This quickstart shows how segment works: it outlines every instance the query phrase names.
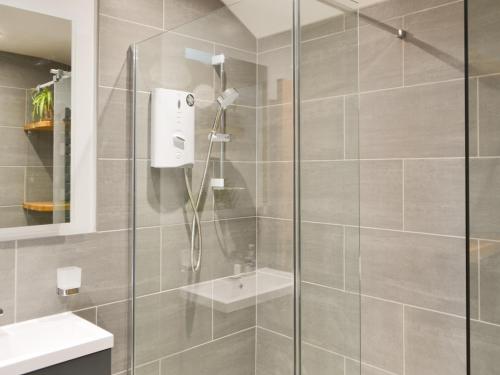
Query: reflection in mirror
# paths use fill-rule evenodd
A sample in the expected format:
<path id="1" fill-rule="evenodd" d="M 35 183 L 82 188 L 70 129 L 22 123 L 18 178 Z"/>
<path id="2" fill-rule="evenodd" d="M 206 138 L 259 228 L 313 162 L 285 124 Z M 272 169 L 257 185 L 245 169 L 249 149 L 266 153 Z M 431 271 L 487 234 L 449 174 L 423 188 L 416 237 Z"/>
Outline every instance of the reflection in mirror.
<path id="1" fill-rule="evenodd" d="M 70 214 L 71 83 L 71 21 L 11 7 L 0 5 L 0 228 L 69 222 Z"/>

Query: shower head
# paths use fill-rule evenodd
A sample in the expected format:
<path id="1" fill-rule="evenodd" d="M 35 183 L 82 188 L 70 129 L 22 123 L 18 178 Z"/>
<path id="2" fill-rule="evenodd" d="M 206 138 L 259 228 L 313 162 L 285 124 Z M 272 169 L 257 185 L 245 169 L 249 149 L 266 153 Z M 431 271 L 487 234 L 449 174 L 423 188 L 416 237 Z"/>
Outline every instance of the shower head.
<path id="1" fill-rule="evenodd" d="M 239 97 L 239 92 L 234 88 L 227 88 L 222 94 L 222 95 L 217 98 L 217 101 L 222 109 L 225 110 L 229 105 L 233 104 L 235 100 Z"/>

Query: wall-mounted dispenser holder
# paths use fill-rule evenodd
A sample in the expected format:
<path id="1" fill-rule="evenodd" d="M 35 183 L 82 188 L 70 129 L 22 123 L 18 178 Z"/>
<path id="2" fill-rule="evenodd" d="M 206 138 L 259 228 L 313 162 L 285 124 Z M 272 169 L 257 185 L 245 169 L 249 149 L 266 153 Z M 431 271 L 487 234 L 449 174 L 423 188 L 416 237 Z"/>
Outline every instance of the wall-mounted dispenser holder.
<path id="1" fill-rule="evenodd" d="M 195 115 L 195 102 L 194 95 L 189 92 L 159 88 L 155 88 L 152 92 L 151 103 L 151 166 L 155 168 L 165 168 L 188 167 L 194 165 Z"/>
<path id="2" fill-rule="evenodd" d="M 69 296 L 78 294 L 81 286 L 81 276 L 82 270 L 78 267 L 64 267 L 57 269 L 57 294 L 60 296 Z"/>

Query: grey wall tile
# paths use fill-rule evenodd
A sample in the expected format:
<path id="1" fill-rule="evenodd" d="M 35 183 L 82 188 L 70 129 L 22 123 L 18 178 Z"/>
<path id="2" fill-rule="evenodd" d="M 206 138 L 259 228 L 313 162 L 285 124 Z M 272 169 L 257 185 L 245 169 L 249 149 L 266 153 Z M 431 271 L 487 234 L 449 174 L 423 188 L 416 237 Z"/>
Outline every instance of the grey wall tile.
<path id="1" fill-rule="evenodd" d="M 361 286 L 363 294 L 451 313 L 463 315 L 465 311 L 465 255 L 464 251 L 465 247 L 464 239 L 406 233 L 390 231 L 362 229 L 361 234 L 361 254 L 362 276 Z"/>
<path id="2" fill-rule="evenodd" d="M 498 173 L 500 170 L 500 160 L 496 159 L 471 159 L 470 164 L 470 192 L 471 227 L 470 229 L 472 238 L 495 239 L 500 239 L 499 227 L 500 223 L 500 210 L 499 205 L 500 201 L 497 192 L 500 185 L 500 176 Z"/>
<path id="3" fill-rule="evenodd" d="M 268 218 L 258 218 L 257 223 L 257 235 L 258 245 L 257 250 L 258 254 L 257 259 L 259 268 L 267 267 L 288 272 L 292 272 L 293 266 L 293 222 L 288 220 L 283 220 Z"/>
<path id="4" fill-rule="evenodd" d="M 145 228 L 141 229 L 137 229 L 136 236 L 136 245 L 134 263 L 135 261 L 135 279 L 136 295 L 142 295 L 157 292 L 161 289 L 160 281 L 161 269 L 162 266 L 160 261 L 161 257 L 161 239 L 160 228 Z"/>
<path id="5" fill-rule="evenodd" d="M 128 298 L 130 286 L 129 255 L 127 250 L 129 245 L 129 235 L 128 231 L 111 232 L 65 237 L 55 237 L 33 240 L 24 240 L 19 242 L 18 249 L 18 284 L 17 289 L 18 307 L 17 312 L 19 321 L 69 310 L 75 310 L 121 300 Z M 79 294 L 70 299 L 56 296 L 56 273 L 57 267 L 77 266 L 82 268 L 82 286 Z M 37 293 L 33 295 L 33 285 L 37 285 Z"/>
<path id="6" fill-rule="evenodd" d="M 136 191 L 135 204 L 136 226 L 141 227 L 146 227 L 159 225 L 161 221 L 161 199 L 164 192 L 162 183 L 165 181 L 162 176 L 164 169 L 152 168 L 149 160 L 137 160 L 135 164 L 136 172 L 135 178 L 136 182 L 135 187 Z"/>
<path id="7" fill-rule="evenodd" d="M 2 141 L 0 144 L 0 155 L 2 155 L 0 162 L 0 166 L 23 166 L 27 165 L 28 157 L 28 138 L 24 131 L 20 128 L 16 128 L 0 127 L 0 138 Z"/>
<path id="8" fill-rule="evenodd" d="M 345 141 L 345 155 L 346 159 L 357 159 L 360 157 L 359 126 L 359 119 L 360 105 L 359 95 L 351 95 L 345 97 L 345 129 L 344 133 Z"/>
<path id="9" fill-rule="evenodd" d="M 94 324 L 97 324 L 97 307 L 93 307 L 87 309 L 75 311 L 73 313 L 78 316 Z"/>
<path id="10" fill-rule="evenodd" d="M 304 161 L 301 167 L 301 197 L 302 219 L 308 221 L 355 225 L 359 225 L 359 162 L 353 161 L 340 161 L 310 162 Z"/>
<path id="11" fill-rule="evenodd" d="M 470 240 L 469 251 L 469 273 L 470 291 L 470 295 L 469 299 L 470 307 L 471 319 L 479 319 L 479 240 Z"/>
<path id="12" fill-rule="evenodd" d="M 136 126 L 135 124 L 136 134 L 135 144 L 136 150 L 136 157 L 141 159 L 145 159 L 150 158 L 150 136 L 151 132 L 150 125 L 150 93 L 137 92 L 136 101 L 136 109 L 135 113 L 136 117 Z"/>
<path id="13" fill-rule="evenodd" d="M 291 286 L 287 294 L 269 299 L 265 299 L 257 297 L 258 304 L 257 305 L 257 326 L 285 335 L 289 337 L 293 337 L 294 310 L 293 305 L 293 291 Z M 259 276 L 257 281 L 259 288 L 266 282 Z"/>
<path id="14" fill-rule="evenodd" d="M 182 34 L 200 38 L 233 47 L 252 52 L 256 52 L 256 38 L 236 16 L 228 8 L 224 7 L 200 17 L 193 21 L 177 27 L 175 31 Z"/>
<path id="15" fill-rule="evenodd" d="M 136 363 L 140 364 L 160 358 L 203 343 L 209 341 L 212 336 L 212 318 L 211 309 L 203 304 L 194 294 L 179 289 L 175 290 L 138 298 L 135 303 L 136 347 Z"/>
<path id="16" fill-rule="evenodd" d="M 24 189 L 24 193 L 26 201 L 53 201 L 53 167 L 27 167 L 25 171 L 26 177 Z"/>
<path id="17" fill-rule="evenodd" d="M 257 110 L 257 160 L 262 161 L 291 161 L 293 157 L 293 109 L 291 104 L 262 107 Z"/>
<path id="18" fill-rule="evenodd" d="M 438 6 L 449 2 L 449 0 L 390 0 L 373 4 L 371 4 L 365 0 L 361 0 L 360 3 L 361 13 L 374 19 L 380 21 L 410 13 Z M 359 18 L 365 23 L 370 22 L 362 17 Z"/>
<path id="19" fill-rule="evenodd" d="M 321 37 L 326 36 L 330 34 L 337 33 L 344 31 L 345 21 L 345 17 L 343 13 L 330 17 L 326 18 L 320 21 L 307 23 L 304 21 L 301 25 L 301 40 L 305 41 L 308 40 Z M 307 7 L 307 3 L 303 7 L 303 11 L 306 11 Z M 290 19 L 290 23 L 292 23 L 292 19 Z"/>
<path id="20" fill-rule="evenodd" d="M 255 106 L 257 97 L 257 55 L 254 53 L 249 53 L 226 47 L 215 45 L 215 53 L 218 54 L 223 53 L 226 59 L 225 68 L 226 87 L 233 87 L 237 89 L 240 95 L 234 104 L 250 106 Z M 216 87 L 220 87 L 220 73 L 216 73 Z"/>
<path id="21" fill-rule="evenodd" d="M 363 361 L 367 363 L 396 374 L 403 374 L 403 305 L 367 297 L 362 297 L 361 308 L 361 357 Z"/>
<path id="22" fill-rule="evenodd" d="M 497 119 L 500 114 L 499 107 L 500 98 L 499 94 L 500 90 L 500 77 L 497 76 L 478 78 L 478 94 L 479 102 L 478 100 L 479 138 L 479 154 L 482 156 L 496 156 L 500 155 L 500 132 L 497 125 Z M 470 92 L 472 97 L 474 92 Z"/>
<path id="23" fill-rule="evenodd" d="M 289 20 L 290 24 L 290 30 L 288 30 L 267 36 L 261 38 L 257 40 L 257 45 L 258 43 L 257 49 L 258 53 L 260 53 L 275 49 L 282 47 L 292 45 L 292 35 L 291 31 L 292 27 L 292 20 Z M 290 1 L 288 1 L 288 5 L 290 9 L 293 7 L 293 3 Z"/>
<path id="24" fill-rule="evenodd" d="M 35 57 L 11 53 L 2 51 L 0 54 L 0 86 L 29 89 L 33 88 L 41 82 L 45 82 L 51 79 L 50 69 L 62 67 L 61 64 L 51 61 Z"/>
<path id="25" fill-rule="evenodd" d="M 14 313 L 15 297 L 15 253 L 14 242 L 2 242 L 0 245 L 0 308 L 4 310 L 4 315 L 0 317 L 0 326 L 3 325 L 13 323 L 15 319 Z"/>
<path id="26" fill-rule="evenodd" d="M 368 24 L 359 28 L 359 70 L 360 74 L 359 79 L 361 91 L 375 90 L 385 88 L 402 86 L 403 82 L 403 43 L 401 39 L 396 38 L 392 32 L 382 28 L 378 25 L 372 25 Z M 391 27 L 398 29 L 402 28 L 402 19 L 398 18 L 384 23 Z"/>
<path id="27" fill-rule="evenodd" d="M 30 218 L 25 211 L 22 206 L 10 206 L 8 207 L 0 207 L 0 228 L 15 227 L 28 225 L 31 223 L 37 223 L 37 217 Z M 43 218 L 39 218 L 43 223 Z"/>
<path id="28" fill-rule="evenodd" d="M 250 108 L 238 106 L 231 106 L 226 111 L 226 133 L 231 134 L 231 141 L 225 145 L 225 160 L 234 161 L 256 161 L 256 112 L 255 108 Z M 220 157 L 220 144 L 215 144 L 214 148 L 213 157 Z M 205 143 L 203 149 L 206 149 L 208 140 L 205 133 L 204 139 Z M 211 119 L 210 123 L 214 122 Z"/>
<path id="29" fill-rule="evenodd" d="M 404 20 L 404 27 L 408 34 L 405 40 L 404 67 L 405 84 L 413 84 L 458 78 L 462 78 L 464 74 L 464 7 L 462 2 L 452 4 L 407 16 Z"/>
<path id="30" fill-rule="evenodd" d="M 292 83 L 293 79 L 292 74 L 292 48 L 290 46 L 259 54 L 258 57 L 257 79 L 258 83 L 257 100 L 258 105 L 263 106 L 276 104 L 291 103 L 293 98 L 292 89 Z"/>
<path id="31" fill-rule="evenodd" d="M 301 103 L 301 160 L 335 160 L 344 158 L 344 98 L 331 98 L 314 101 L 309 101 Z M 292 115 L 290 115 L 289 135 L 286 139 L 292 148 L 293 144 L 292 131 L 293 128 Z M 290 161 L 293 156 L 290 149 Z"/>
<path id="32" fill-rule="evenodd" d="M 214 11 L 223 7 L 225 5 L 219 0 L 206 0 L 202 1 L 198 0 L 164 0 L 164 16 L 165 24 L 164 26 L 166 30 L 171 30 L 185 24 L 192 22 L 209 14 Z"/>
<path id="33" fill-rule="evenodd" d="M 344 358 L 340 356 L 321 349 L 307 344 L 302 344 L 302 373 L 305 375 L 344 375 Z"/>
<path id="34" fill-rule="evenodd" d="M 359 295 L 354 294 L 302 282 L 302 338 L 307 342 L 337 353 L 354 358 L 359 358 L 360 338 L 360 308 L 361 304 Z"/>
<path id="35" fill-rule="evenodd" d="M 359 362 L 348 359 L 346 361 L 346 370 L 345 375 L 388 375 L 392 373 L 390 373 L 367 364 L 363 363 L 360 364 Z"/>
<path id="36" fill-rule="evenodd" d="M 215 219 L 222 219 L 255 216 L 256 210 L 256 167 L 254 163 L 244 162 L 237 162 L 225 161 L 223 163 L 225 184 L 226 188 L 222 190 L 213 190 L 214 200 Z M 214 167 L 215 169 L 214 176 L 220 176 L 220 163 L 216 162 Z"/>
<path id="37" fill-rule="evenodd" d="M 21 167 L 0 167 L 0 206 L 22 205 L 24 198 L 24 182 L 25 168 Z"/>
<path id="38" fill-rule="evenodd" d="M 160 375 L 160 361 L 157 361 L 152 363 L 141 366 L 136 366 L 135 370 L 135 374 L 138 375 Z"/>
<path id="39" fill-rule="evenodd" d="M 104 86 L 113 87 L 125 88 L 129 85 L 130 75 L 127 55 L 129 47 L 132 43 L 140 41 L 159 33 L 161 30 L 104 16 L 99 16 L 99 83 Z"/>
<path id="40" fill-rule="evenodd" d="M 130 357 L 129 344 L 130 336 L 132 333 L 132 315 L 131 304 L 127 301 L 116 303 L 98 307 L 97 312 L 97 324 L 114 335 L 114 345 L 112 351 L 112 373 L 125 370 L 130 367 Z"/>
<path id="41" fill-rule="evenodd" d="M 161 375 L 181 374 L 188 375 L 196 375 L 204 372 L 208 374 L 231 375 L 251 375 L 255 374 L 255 331 L 252 329 L 215 341 L 162 360 L 161 365 Z"/>
<path id="42" fill-rule="evenodd" d="M 389 158 L 424 157 L 464 156 L 464 120 L 463 111 L 464 95 L 463 82 L 445 83 L 390 90 L 361 95 L 360 102 L 359 138 L 361 158 Z M 412 112 L 412 116 L 407 115 Z"/>
<path id="43" fill-rule="evenodd" d="M 360 228 L 355 226 L 350 227 L 346 225 L 344 234 L 345 236 L 345 289 L 352 292 L 357 293 L 361 292 L 361 273 L 360 265 L 361 255 Z"/>
<path id="44" fill-rule="evenodd" d="M 98 230 L 124 229 L 129 227 L 129 214 L 130 202 L 129 190 L 130 176 L 130 162 L 126 160 L 98 160 L 97 165 L 97 179 L 99 182 L 97 188 L 97 226 Z"/>
<path id="45" fill-rule="evenodd" d="M 256 338 L 257 342 L 256 347 L 256 375 L 289 375 L 293 374 L 293 340 L 290 338 L 282 336 L 267 330 L 257 329 L 257 334 Z"/>
<path id="46" fill-rule="evenodd" d="M 469 4 L 469 52 L 470 56 L 469 61 L 471 74 L 476 75 L 494 73 L 499 72 L 499 64 L 500 48 L 497 43 L 500 33 L 500 29 L 497 22 L 500 12 L 497 1 L 493 0 L 477 0 Z"/>
<path id="47" fill-rule="evenodd" d="M 405 160 L 404 203 L 404 221 L 406 230 L 420 232 L 445 234 L 461 236 L 465 236 L 465 160 Z"/>
<path id="48" fill-rule="evenodd" d="M 468 130 L 469 134 L 469 154 L 471 157 L 478 156 L 479 147 L 478 146 L 479 134 L 478 121 L 479 117 L 478 86 L 478 79 L 472 77 L 469 81 L 469 98 L 468 102 L 469 108 L 469 126 Z"/>
<path id="49" fill-rule="evenodd" d="M 340 289 L 344 289 L 344 236 L 342 227 L 315 223 L 302 223 L 301 228 L 301 237 L 302 241 L 301 250 L 301 264 L 302 280 L 309 282 L 332 287 Z M 291 248 L 290 253 L 292 252 L 293 248 Z"/>
<path id="50" fill-rule="evenodd" d="M 155 0 L 146 2 L 138 0 L 128 0 L 125 2 L 117 0 L 104 0 L 99 3 L 99 12 L 103 14 L 143 24 L 160 28 L 163 28 L 163 0 Z"/>
<path id="51" fill-rule="evenodd" d="M 358 57 L 357 50 L 358 36 L 356 30 L 349 30 L 345 32 L 303 43 L 301 51 L 301 95 L 302 99 L 309 99 L 326 97 L 353 93 L 357 91 L 357 83 L 358 79 L 357 74 Z"/>
<path id="52" fill-rule="evenodd" d="M 7 126 L 20 127 L 24 126 L 26 115 L 26 108 L 27 94 L 26 90 L 22 89 L 9 88 L 5 87 L 0 87 L 0 96 L 2 100 L 0 104 L 0 126 Z"/>
<path id="53" fill-rule="evenodd" d="M 486 375 L 495 373 L 498 369 L 500 365 L 499 361 L 500 355 L 500 328 L 494 325 L 490 325 L 482 322 L 472 321 L 471 324 L 471 373 L 475 375 Z"/>
<path id="54" fill-rule="evenodd" d="M 28 132 L 26 137 L 28 141 L 27 160 L 27 166 L 41 166 L 52 165 L 53 161 L 53 135 L 49 132 Z"/>
<path id="55" fill-rule="evenodd" d="M 257 199 L 257 212 L 259 216 L 292 219 L 293 197 L 293 167 L 291 162 L 265 163 L 257 163 L 257 186 L 258 190 Z"/>
<path id="56" fill-rule="evenodd" d="M 500 244 L 495 242 L 480 241 L 480 254 L 479 263 L 480 267 L 479 272 L 480 278 L 479 282 L 480 288 L 479 293 L 480 291 L 480 316 L 481 320 L 497 324 L 500 324 L 500 302 L 498 298 L 498 294 L 500 291 L 500 272 L 499 268 L 500 262 Z"/>
<path id="57" fill-rule="evenodd" d="M 97 156 L 103 158 L 111 158 L 122 159 L 131 157 L 131 149 L 130 144 L 132 124 L 132 92 L 130 91 L 100 87 L 98 98 L 98 135 Z"/>
<path id="58" fill-rule="evenodd" d="M 360 164 L 360 218 L 362 226 L 373 227 L 378 227 L 392 229 L 403 229 L 403 165 L 402 161 L 383 160 L 385 161 L 362 161 Z"/>
<path id="59" fill-rule="evenodd" d="M 465 319 L 424 310 L 407 307 L 405 307 L 405 374 L 410 375 L 434 374 L 451 375 L 462 375 L 466 373 L 466 350 L 465 339 L 466 332 L 465 323 Z"/>

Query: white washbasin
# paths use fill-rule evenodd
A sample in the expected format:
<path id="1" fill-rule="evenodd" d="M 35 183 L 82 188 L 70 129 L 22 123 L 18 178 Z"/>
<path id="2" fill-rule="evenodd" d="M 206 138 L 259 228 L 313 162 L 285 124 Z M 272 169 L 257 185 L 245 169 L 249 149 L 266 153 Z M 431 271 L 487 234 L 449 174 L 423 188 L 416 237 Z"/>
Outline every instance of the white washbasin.
<path id="1" fill-rule="evenodd" d="M 212 282 L 191 285 L 181 288 L 184 293 L 185 298 L 189 300 L 194 300 L 209 307 L 213 304 L 214 309 L 225 313 L 229 313 L 255 305 L 257 300 L 260 303 L 287 295 L 293 293 L 293 275 L 290 273 L 269 268 L 262 268 L 254 272 L 242 275 L 214 280 L 212 287 Z"/>
<path id="2" fill-rule="evenodd" d="M 112 348 L 113 344 L 113 335 L 101 328 L 71 313 L 64 313 L 4 326 L 0 327 L 0 375 L 17 375 L 37 370 L 93 353 Z"/>

